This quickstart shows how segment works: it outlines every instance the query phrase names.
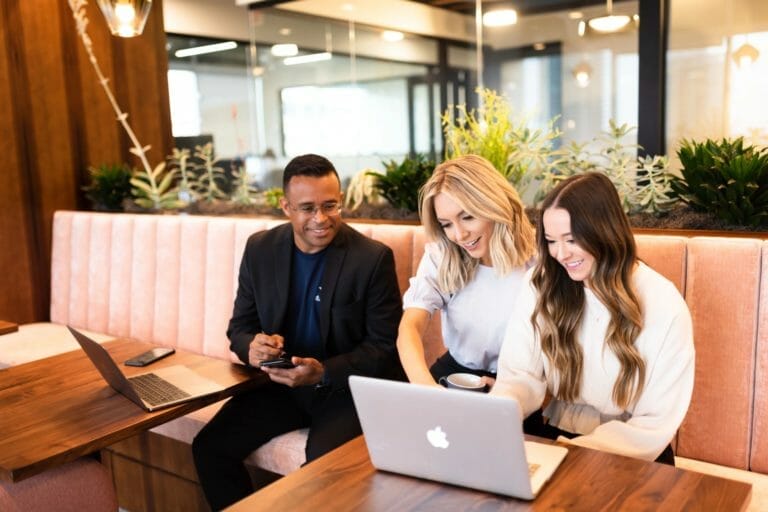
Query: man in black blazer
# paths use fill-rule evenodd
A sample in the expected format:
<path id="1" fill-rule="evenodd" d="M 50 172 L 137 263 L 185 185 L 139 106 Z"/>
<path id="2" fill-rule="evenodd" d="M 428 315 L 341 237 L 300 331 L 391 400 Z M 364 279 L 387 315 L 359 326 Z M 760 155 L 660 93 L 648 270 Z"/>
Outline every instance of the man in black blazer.
<path id="1" fill-rule="evenodd" d="M 306 454 L 308 462 L 362 433 L 347 384 L 348 376 L 355 374 L 391 378 L 404 378 L 394 346 L 402 310 L 392 249 L 361 234 L 344 224 L 340 216 L 342 196 L 338 174 L 329 160 L 314 154 L 294 158 L 284 169 L 282 209 L 291 222 L 249 237 L 240 268 L 238 290 L 228 331 L 232 351 L 246 364 L 259 367 L 262 362 L 281 357 L 289 359 L 294 368 L 261 367 L 271 380 L 269 384 L 231 399 L 193 440 L 195 463 L 205 495 L 214 511 L 226 507 L 254 491 L 243 461 L 251 452 L 274 437 L 298 428 L 309 427 Z"/>

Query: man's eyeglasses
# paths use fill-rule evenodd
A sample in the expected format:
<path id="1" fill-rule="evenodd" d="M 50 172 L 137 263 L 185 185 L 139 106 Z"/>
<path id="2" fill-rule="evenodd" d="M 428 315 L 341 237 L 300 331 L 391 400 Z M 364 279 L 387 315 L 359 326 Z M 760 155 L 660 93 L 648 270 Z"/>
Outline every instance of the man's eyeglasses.
<path id="1" fill-rule="evenodd" d="M 292 210 L 296 211 L 305 216 L 314 216 L 318 211 L 322 211 L 323 215 L 330 216 L 339 214 L 342 208 L 340 203 L 335 201 L 324 203 L 318 206 L 313 204 L 301 204 L 297 206 L 293 206 L 289 202 L 288 205 Z"/>

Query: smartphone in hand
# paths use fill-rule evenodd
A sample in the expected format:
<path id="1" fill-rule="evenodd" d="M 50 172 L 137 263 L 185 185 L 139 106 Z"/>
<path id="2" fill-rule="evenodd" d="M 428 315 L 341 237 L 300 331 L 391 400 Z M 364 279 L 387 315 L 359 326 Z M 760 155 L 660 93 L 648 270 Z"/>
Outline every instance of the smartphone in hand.
<path id="1" fill-rule="evenodd" d="M 157 347 L 136 356 L 125 361 L 124 365 L 131 366 L 142 367 L 175 353 L 175 349 L 164 347 Z"/>
<path id="2" fill-rule="evenodd" d="M 282 356 L 277 358 L 263 361 L 259 362 L 259 367 L 280 368 L 286 369 L 291 368 L 295 368 L 295 365 L 291 361 L 291 356 Z"/>

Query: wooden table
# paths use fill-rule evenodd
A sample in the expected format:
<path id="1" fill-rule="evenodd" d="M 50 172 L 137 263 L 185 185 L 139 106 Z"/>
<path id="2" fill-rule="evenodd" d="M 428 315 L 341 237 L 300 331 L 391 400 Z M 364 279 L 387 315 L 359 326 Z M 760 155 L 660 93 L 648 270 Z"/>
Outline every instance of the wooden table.
<path id="1" fill-rule="evenodd" d="M 18 331 L 18 324 L 11 322 L 0 320 L 0 335 L 14 332 Z"/>
<path id="2" fill-rule="evenodd" d="M 0 370 L 0 480 L 18 481 L 100 449 L 246 389 L 261 384 L 265 374 L 232 363 L 179 350 L 174 354 L 144 368 L 127 367 L 121 363 L 153 346 L 132 340 L 118 339 L 102 344 L 128 376 L 175 364 L 186 365 L 227 388 L 220 392 L 176 406 L 149 413 L 113 390 L 104 380 L 81 349 L 10 368 Z"/>
<path id="3" fill-rule="evenodd" d="M 565 460 L 535 500 L 530 502 L 375 470 L 371 464 L 364 441 L 362 435 L 230 507 L 227 512 L 262 510 L 279 511 L 284 510 L 341 511 L 364 510 L 368 512 L 426 510 L 442 511 L 453 510 L 533 511 L 548 510 L 588 511 L 645 510 L 737 511 L 746 509 L 751 496 L 751 485 L 653 463 L 574 446 L 570 446 Z"/>

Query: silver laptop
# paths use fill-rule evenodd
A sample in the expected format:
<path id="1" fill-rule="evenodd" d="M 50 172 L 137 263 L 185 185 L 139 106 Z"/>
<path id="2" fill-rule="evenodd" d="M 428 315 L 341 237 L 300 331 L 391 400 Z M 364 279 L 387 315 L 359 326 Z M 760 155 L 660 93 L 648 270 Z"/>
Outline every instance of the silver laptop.
<path id="1" fill-rule="evenodd" d="M 68 328 L 94 365 L 111 387 L 144 409 L 149 412 L 181 403 L 223 390 L 224 386 L 202 376 L 183 365 L 176 365 L 160 368 L 154 371 L 127 378 L 106 350 L 98 343 L 87 336 L 68 326 Z"/>
<path id="2" fill-rule="evenodd" d="M 534 498 L 549 479 L 567 454 L 566 447 L 524 441 L 520 408 L 516 400 L 469 391 L 445 389 L 351 375 L 349 382 L 372 464 L 379 469 L 529 500 Z"/>

